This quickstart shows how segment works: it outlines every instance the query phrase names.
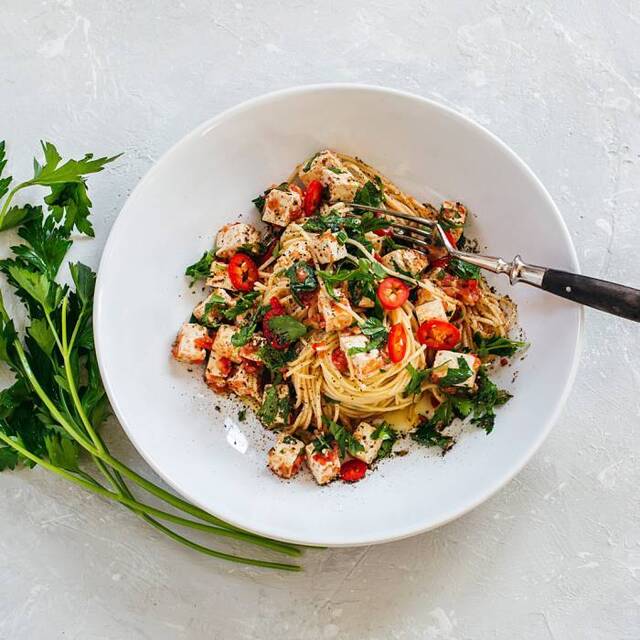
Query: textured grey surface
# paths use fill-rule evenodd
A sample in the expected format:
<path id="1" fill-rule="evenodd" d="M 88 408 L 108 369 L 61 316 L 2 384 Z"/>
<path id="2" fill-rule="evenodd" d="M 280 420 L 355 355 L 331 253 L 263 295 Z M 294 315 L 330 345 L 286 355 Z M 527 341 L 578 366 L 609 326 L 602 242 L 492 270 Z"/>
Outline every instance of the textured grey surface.
<path id="1" fill-rule="evenodd" d="M 251 96 L 292 85 L 328 81 L 357 81 L 400 88 L 436 99 L 482 122 L 515 149 L 542 179 L 565 215 L 585 273 L 639 286 L 640 100 L 640 4 L 630 1 L 470 0 L 392 3 L 375 0 L 352 2 L 130 2 L 4 0 L 0 28 L 0 133 L 10 141 L 14 172 L 28 171 L 37 140 L 43 136 L 59 144 L 64 154 L 127 152 L 116 168 L 92 181 L 97 240 L 80 242 L 76 252 L 95 266 L 110 226 L 131 189 L 160 154 L 202 120 Z M 363 549 L 310 552 L 302 575 L 282 575 L 234 567 L 194 555 L 160 538 L 127 512 L 70 487 L 39 470 L 0 476 L 0 638 L 31 639 L 369 638 L 374 639 L 640 638 L 640 444 L 640 346 L 638 326 L 587 310 L 584 349 L 575 387 L 555 430 L 527 468 L 499 494 L 472 513 L 439 530 L 401 542 Z M 146 468 L 114 423 L 109 434 L 116 450 L 140 470 Z"/>

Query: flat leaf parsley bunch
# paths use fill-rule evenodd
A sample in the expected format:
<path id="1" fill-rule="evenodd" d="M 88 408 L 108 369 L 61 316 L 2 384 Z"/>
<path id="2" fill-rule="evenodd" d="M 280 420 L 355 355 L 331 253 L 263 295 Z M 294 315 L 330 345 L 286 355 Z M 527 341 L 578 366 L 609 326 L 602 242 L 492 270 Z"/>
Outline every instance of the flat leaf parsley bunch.
<path id="1" fill-rule="evenodd" d="M 0 471 L 38 465 L 95 494 L 122 504 L 155 528 L 174 540 L 199 552 L 229 561 L 295 572 L 300 566 L 233 555 L 203 545 L 170 528 L 169 524 L 241 541 L 292 556 L 302 553 L 297 547 L 242 531 L 152 483 L 112 456 L 98 430 L 110 411 L 97 364 L 92 326 L 93 296 L 96 277 L 90 268 L 78 262 L 68 264 L 72 284 L 60 283 L 58 275 L 72 242 L 72 231 L 91 236 L 95 235 L 89 219 L 91 204 L 87 191 L 86 176 L 100 171 L 116 158 L 86 156 L 82 159 L 63 162 L 53 144 L 43 143 L 44 163 L 34 162 L 34 178 L 15 184 L 10 176 L 3 175 L 6 165 L 5 142 L 0 142 L 0 231 L 15 227 L 22 242 L 10 248 L 13 256 L 0 262 L 0 269 L 25 307 L 29 324 L 21 336 L 0 295 L 0 361 L 10 368 L 16 378 L 13 384 L 0 392 Z M 44 198 L 44 205 L 13 205 L 14 195 L 31 186 L 44 187 L 50 191 Z M 134 496 L 133 487 L 159 499 L 172 510 L 153 506 Z"/>

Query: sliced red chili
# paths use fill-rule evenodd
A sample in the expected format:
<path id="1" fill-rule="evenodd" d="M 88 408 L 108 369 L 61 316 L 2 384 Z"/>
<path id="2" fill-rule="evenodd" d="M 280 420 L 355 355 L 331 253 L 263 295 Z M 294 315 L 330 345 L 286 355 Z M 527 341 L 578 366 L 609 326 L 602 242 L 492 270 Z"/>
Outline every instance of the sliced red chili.
<path id="1" fill-rule="evenodd" d="M 352 459 L 342 463 L 340 470 L 340 474 L 343 481 L 352 483 L 360 480 L 365 476 L 367 469 L 366 463 L 358 459 Z"/>
<path id="2" fill-rule="evenodd" d="M 384 309 L 390 310 L 399 308 L 406 302 L 409 296 L 409 287 L 399 279 L 394 277 L 387 277 L 380 282 L 377 291 L 377 296 Z"/>
<path id="3" fill-rule="evenodd" d="M 312 180 L 307 187 L 304 195 L 303 210 L 305 216 L 311 216 L 314 214 L 320 203 L 322 195 L 323 187 L 322 183 L 317 180 Z"/>
<path id="4" fill-rule="evenodd" d="M 237 253 L 230 259 L 228 270 L 229 277 L 233 286 L 240 291 L 247 292 L 252 290 L 254 285 L 258 278 L 258 269 L 253 259 L 248 255 L 241 253 Z"/>
<path id="5" fill-rule="evenodd" d="M 388 237 L 393 235 L 393 229 L 389 227 L 388 228 L 376 229 L 372 232 L 376 235 L 380 237 Z"/>
<path id="6" fill-rule="evenodd" d="M 459 343 L 461 335 L 460 330 L 455 326 L 448 322 L 436 319 L 432 319 L 425 322 L 420 325 L 417 336 L 419 342 L 431 348 L 449 350 L 453 348 Z"/>
<path id="7" fill-rule="evenodd" d="M 338 347 L 333 350 L 331 354 L 331 358 L 334 365 L 341 373 L 345 374 L 349 374 L 349 368 L 347 358 L 344 352 Z"/>
<path id="8" fill-rule="evenodd" d="M 407 348 L 407 337 L 405 327 L 400 323 L 393 325 L 389 333 L 388 344 L 389 357 L 394 364 L 402 361 L 405 355 Z"/>

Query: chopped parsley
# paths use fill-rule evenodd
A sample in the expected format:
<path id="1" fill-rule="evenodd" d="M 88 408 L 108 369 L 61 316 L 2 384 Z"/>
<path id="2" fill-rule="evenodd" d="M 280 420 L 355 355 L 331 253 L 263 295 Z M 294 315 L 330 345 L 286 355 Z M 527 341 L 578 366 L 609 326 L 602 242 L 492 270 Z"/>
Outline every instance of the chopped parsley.
<path id="1" fill-rule="evenodd" d="M 382 181 L 380 177 L 376 176 L 373 181 L 367 181 L 356 193 L 353 200 L 353 204 L 359 204 L 374 207 L 380 207 L 383 202 L 384 198 Z"/>
<path id="2" fill-rule="evenodd" d="M 318 280 L 314 270 L 307 262 L 301 261 L 297 261 L 285 271 L 285 275 L 289 280 L 290 285 L 289 287 L 294 297 L 298 303 L 302 304 L 300 298 L 300 293 L 307 292 L 311 292 L 317 289 L 318 285 Z"/>
<path id="3" fill-rule="evenodd" d="M 282 315 L 278 316 L 275 316 L 269 319 L 269 328 L 282 338 L 288 342 L 294 342 L 305 335 L 307 332 L 307 327 L 302 323 L 288 315 Z"/>
<path id="4" fill-rule="evenodd" d="M 514 355 L 518 349 L 526 347 L 528 343 L 521 341 L 515 341 L 505 337 L 495 336 L 488 338 L 483 338 L 480 333 L 475 333 L 473 337 L 476 347 L 475 352 L 479 357 L 483 357 L 493 355 L 504 357 L 510 357 Z"/>
<path id="5" fill-rule="evenodd" d="M 387 457 L 391 455 L 392 449 L 394 444 L 398 438 L 397 432 L 393 429 L 390 426 L 386 421 L 377 426 L 376 430 L 372 434 L 372 438 L 376 440 L 382 440 L 382 442 L 377 457 L 379 459 Z"/>
<path id="6" fill-rule="evenodd" d="M 470 280 L 480 280 L 480 268 L 457 258 L 452 258 L 449 263 L 448 270 L 454 275 L 460 278 Z"/>
<path id="7" fill-rule="evenodd" d="M 204 253 L 200 259 L 193 264 L 187 267 L 184 274 L 192 278 L 191 286 L 197 281 L 206 278 L 210 275 L 210 268 L 214 258 L 214 251 L 209 251 Z"/>
<path id="8" fill-rule="evenodd" d="M 345 427 L 323 416 L 322 419 L 324 424 L 333 436 L 339 448 L 341 457 L 345 457 L 346 451 L 353 455 L 364 450 L 363 445 L 354 438 L 352 434 L 345 429 Z"/>
<path id="9" fill-rule="evenodd" d="M 287 425 L 289 422 L 291 411 L 291 406 L 288 387 L 282 385 L 281 388 L 286 389 L 286 394 L 281 397 L 277 386 L 273 385 L 268 388 L 265 393 L 262 405 L 258 413 L 259 418 L 268 426 L 272 426 L 274 423 L 279 422 Z"/>
<path id="10" fill-rule="evenodd" d="M 313 162 L 320 154 L 319 152 L 311 156 L 311 157 L 304 166 L 303 169 L 304 172 L 308 172 L 311 168 L 311 166 Z"/>
<path id="11" fill-rule="evenodd" d="M 417 370 L 412 364 L 407 364 L 406 368 L 410 375 L 410 380 L 403 390 L 403 396 L 407 397 L 414 395 L 418 395 L 421 391 L 422 384 L 427 380 L 431 372 L 431 369 Z"/>
<path id="12" fill-rule="evenodd" d="M 441 387 L 448 387 L 460 384 L 470 378 L 474 374 L 464 357 L 461 356 L 457 358 L 457 368 L 449 366 L 444 376 L 438 379 L 438 385 Z"/>
<path id="13" fill-rule="evenodd" d="M 369 338 L 367 345 L 360 347 L 353 347 L 348 350 L 347 355 L 351 356 L 360 353 L 367 353 L 382 346 L 387 340 L 388 336 L 388 332 L 382 321 L 375 317 L 370 317 L 363 323 L 359 325 L 363 334 Z"/>

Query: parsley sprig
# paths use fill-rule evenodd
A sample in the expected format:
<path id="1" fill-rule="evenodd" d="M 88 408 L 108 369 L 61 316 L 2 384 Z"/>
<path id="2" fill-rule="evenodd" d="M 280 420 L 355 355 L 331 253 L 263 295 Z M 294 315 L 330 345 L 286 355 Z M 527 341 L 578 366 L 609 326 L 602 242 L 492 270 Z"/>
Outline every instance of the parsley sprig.
<path id="1" fill-rule="evenodd" d="M 45 198 L 49 213 L 46 217 L 41 206 L 29 206 L 29 216 L 15 213 L 6 200 L 0 215 L 0 228 L 7 228 L 8 220 L 19 226 L 18 233 L 23 242 L 12 249 L 12 256 L 1 263 L 0 268 L 26 307 L 29 325 L 24 333 L 19 333 L 0 296 L 0 359 L 15 375 L 15 383 L 0 392 L 0 470 L 39 466 L 97 495 L 122 504 L 159 531 L 185 546 L 211 556 L 230 561 L 286 570 L 297 570 L 298 566 L 241 557 L 222 552 L 196 542 L 169 527 L 168 523 L 250 543 L 291 555 L 300 554 L 295 547 L 241 531 L 149 481 L 111 454 L 100 433 L 100 427 L 109 413 L 108 402 L 97 365 L 92 324 L 95 274 L 82 263 L 70 263 L 71 285 L 61 284 L 56 277 L 71 244 L 70 233 L 75 228 L 89 236 L 93 233 L 88 217 L 91 204 L 86 197 L 85 174 L 99 171 L 110 158 L 93 159 L 88 155 L 82 160 L 63 163 L 53 145 L 45 144 L 45 165 L 37 164 L 34 179 L 18 184 L 11 193 L 34 184 L 51 187 L 51 195 Z M 134 495 L 133 486 L 153 496 L 178 512 L 172 512 L 149 504 Z M 3 177 L 0 189 L 6 192 L 10 183 Z M 1 165 L 4 170 L 4 148 L 3 144 Z"/>

